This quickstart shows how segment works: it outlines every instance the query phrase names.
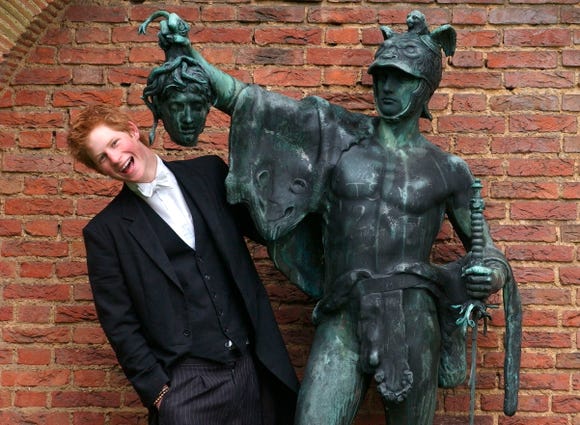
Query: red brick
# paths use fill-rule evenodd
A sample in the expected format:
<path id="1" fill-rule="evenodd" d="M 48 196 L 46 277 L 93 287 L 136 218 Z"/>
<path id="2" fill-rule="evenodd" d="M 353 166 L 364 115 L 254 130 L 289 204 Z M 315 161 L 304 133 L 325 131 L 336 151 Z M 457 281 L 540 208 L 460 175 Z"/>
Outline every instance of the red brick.
<path id="1" fill-rule="evenodd" d="M 0 261 L 0 277 L 5 278 L 12 278 L 16 277 L 16 263 L 13 261 Z M 3 311 L 0 307 L 0 313 L 4 312 Z M 0 316 L 0 320 L 3 320 L 1 316 L 1 313 Z"/>
<path id="2" fill-rule="evenodd" d="M 266 27 L 264 28 L 256 28 L 254 36 L 255 43 L 259 45 L 277 44 L 290 45 L 307 45 L 309 46 L 321 44 L 323 31 L 318 28 L 288 28 Z"/>
<path id="3" fill-rule="evenodd" d="M 520 245 L 518 246 L 510 246 L 506 248 L 506 256 L 513 260 L 542 261 L 569 262 L 573 260 L 574 249 L 570 246 L 548 245 Z"/>
<path id="4" fill-rule="evenodd" d="M 556 353 L 556 367 L 560 369 L 576 369 L 576 370 L 580 369 L 580 352 L 575 352 L 571 353 Z"/>
<path id="5" fill-rule="evenodd" d="M 358 44 L 360 40 L 358 28 L 328 28 L 325 33 L 325 39 L 326 43 L 331 45 L 340 44 Z"/>
<path id="6" fill-rule="evenodd" d="M 362 7 L 350 8 L 318 7 L 314 7 L 309 10 L 308 17 L 308 23 L 320 23 L 331 24 L 350 23 L 365 24 L 375 23 L 377 20 L 377 13 L 375 9 Z"/>
<path id="7" fill-rule="evenodd" d="M 487 137 L 483 137 L 464 135 L 459 135 L 456 140 L 455 152 L 460 155 L 466 155 L 481 154 L 485 153 L 489 151 L 489 143 Z M 442 148 L 446 151 L 448 149 Z"/>
<path id="8" fill-rule="evenodd" d="M 323 83 L 327 85 L 352 86 L 356 84 L 359 78 L 359 73 L 358 71 L 342 68 L 330 68 L 324 70 L 323 79 Z"/>
<path id="9" fill-rule="evenodd" d="M 482 52 L 466 51 L 458 51 L 452 56 L 451 62 L 454 67 L 461 68 L 479 68 L 484 66 L 485 59 Z"/>
<path id="10" fill-rule="evenodd" d="M 519 386 L 523 389 L 537 389 L 563 390 L 567 390 L 569 387 L 569 373 L 538 373 L 534 372 L 532 373 L 521 373 L 520 376 L 521 385 Z"/>
<path id="11" fill-rule="evenodd" d="M 11 327 L 3 329 L 3 333 L 4 341 L 10 343 L 28 344 L 35 343 L 43 344 L 44 343 L 65 343 L 70 342 L 70 330 L 62 327 L 57 328 L 53 326 L 49 328 L 33 327 L 21 327 Z M 2 379 L 6 378 L 6 373 L 3 373 Z"/>
<path id="12" fill-rule="evenodd" d="M 572 176 L 574 173 L 574 161 L 571 159 L 518 159 L 510 159 L 508 170 L 508 175 L 521 177 L 534 176 L 561 176 L 559 177 Z"/>
<path id="13" fill-rule="evenodd" d="M 31 178 L 27 178 L 24 183 L 24 188 L 22 193 L 30 196 L 47 195 L 57 195 L 59 188 L 59 179 L 55 178 L 45 177 L 47 178 L 37 177 L 33 177 Z"/>
<path id="14" fill-rule="evenodd" d="M 59 306 L 56 309 L 55 323 L 72 323 L 90 321 L 96 321 L 96 313 L 94 305 L 90 304 L 90 305 Z"/>
<path id="15" fill-rule="evenodd" d="M 76 370 L 73 374 L 74 383 L 81 387 L 102 387 L 106 385 L 107 381 L 107 373 L 102 370 Z"/>
<path id="16" fill-rule="evenodd" d="M 75 35 L 75 41 L 79 44 L 93 43 L 98 44 L 106 44 L 111 41 L 110 30 L 103 28 L 87 27 L 85 28 L 77 28 Z"/>
<path id="17" fill-rule="evenodd" d="M 552 411 L 558 413 L 562 413 L 577 414 L 580 410 L 580 395 L 554 395 L 552 401 Z"/>
<path id="18" fill-rule="evenodd" d="M 73 342 L 79 344 L 103 344 L 107 342 L 107 339 L 105 335 L 100 326 L 85 326 L 81 327 L 76 325 L 73 331 Z"/>
<path id="19" fill-rule="evenodd" d="M 564 152 L 576 153 L 580 153 L 580 136 L 571 136 L 565 135 L 564 138 Z"/>
<path id="20" fill-rule="evenodd" d="M 321 75 L 320 70 L 316 69 L 292 68 L 266 67 L 262 67 L 255 70 L 254 75 L 255 83 L 262 85 L 272 85 L 286 87 L 315 87 L 319 85 L 321 80 Z"/>
<path id="21" fill-rule="evenodd" d="M 476 132 L 499 133 L 503 133 L 505 130 L 505 119 L 501 117 L 492 117 L 490 116 L 484 117 L 472 115 L 462 115 L 457 114 L 449 116 L 439 117 L 438 122 L 438 128 L 440 132 Z"/>
<path id="22" fill-rule="evenodd" d="M 76 85 L 81 84 L 103 84 L 105 80 L 104 77 L 104 71 L 96 66 L 84 66 L 80 68 L 74 68 L 73 70 L 72 83 Z"/>
<path id="23" fill-rule="evenodd" d="M 511 137 L 493 137 L 491 145 L 491 151 L 494 153 L 556 153 L 560 150 L 560 138 L 547 136 L 545 137 L 538 137 L 523 135 L 525 136 Z"/>
<path id="24" fill-rule="evenodd" d="M 489 22 L 493 24 L 499 24 L 503 25 L 510 24 L 530 24 L 534 25 L 545 24 L 554 24 L 558 23 L 559 8 L 555 7 L 549 7 L 541 6 L 539 7 L 530 7 L 526 8 L 520 7 L 511 7 L 497 8 L 491 11 L 489 15 Z"/>
<path id="25" fill-rule="evenodd" d="M 351 66 L 366 67 L 371 63 L 373 55 L 370 51 L 358 49 L 354 51 L 352 49 L 342 48 L 310 48 L 306 50 L 306 63 L 316 65 L 328 65 Z"/>
<path id="26" fill-rule="evenodd" d="M 15 91 L 14 104 L 16 106 L 42 106 L 46 105 L 46 94 L 47 96 L 46 90 L 23 89 Z"/>
<path id="27" fill-rule="evenodd" d="M 472 25 L 470 26 L 479 25 L 485 25 L 487 22 L 488 14 L 486 9 L 473 7 L 471 8 L 458 8 L 453 10 L 452 22 L 453 24 Z"/>
<path id="28" fill-rule="evenodd" d="M 145 3 L 147 4 L 131 7 L 129 10 L 129 17 L 133 28 L 135 31 L 136 25 L 132 22 L 137 22 L 141 23 L 153 13 L 159 10 L 159 6 L 154 3 Z M 171 12 L 176 13 L 184 20 L 189 23 L 193 23 L 199 20 L 200 16 L 200 6 L 197 6 L 189 2 L 188 2 L 182 6 L 178 5 L 171 5 Z M 149 27 L 149 30 L 156 33 L 157 31 L 153 31 L 153 27 Z"/>
<path id="29" fill-rule="evenodd" d="M 0 219 L 0 236 L 16 236 L 21 234 L 22 228 L 21 221 L 14 219 Z"/>
<path id="30" fill-rule="evenodd" d="M 25 391 L 17 391 L 15 397 L 14 405 L 17 407 L 45 407 L 47 403 L 47 393 L 27 390 Z"/>
<path id="31" fill-rule="evenodd" d="M 18 364 L 27 365 L 49 365 L 51 358 L 51 349 L 35 348 L 22 348 L 17 351 L 18 359 Z"/>
<path id="32" fill-rule="evenodd" d="M 39 46 L 32 51 L 29 57 L 31 63 L 38 64 L 48 65 L 52 65 L 56 64 L 56 56 L 57 50 L 55 47 L 43 46 Z"/>
<path id="33" fill-rule="evenodd" d="M 564 326 L 566 326 L 580 328 L 580 311 L 576 310 L 571 310 L 573 311 L 564 311 L 562 315 L 562 321 Z"/>
<path id="34" fill-rule="evenodd" d="M 560 279 L 563 284 L 578 285 L 580 284 L 580 267 L 569 266 L 569 267 L 563 266 L 565 267 L 560 267 Z"/>
<path id="35" fill-rule="evenodd" d="M 38 128 L 39 127 L 61 127 L 64 123 L 64 117 L 62 113 L 48 112 L 36 112 L 38 113 L 30 112 L 20 112 L 0 111 L 0 125 L 4 125 L 10 127 L 19 125 L 25 121 L 29 126 Z"/>
<path id="36" fill-rule="evenodd" d="M 247 44 L 251 44 L 252 40 L 252 30 L 244 27 L 237 27 L 227 26 L 229 27 L 217 28 L 192 28 L 190 32 L 190 39 L 192 43 L 226 43 Z"/>
<path id="37" fill-rule="evenodd" d="M 501 41 L 501 32 L 494 30 L 483 30 L 471 29 L 467 30 L 457 30 L 457 47 L 464 47 L 468 49 L 499 46 Z"/>
<path id="38" fill-rule="evenodd" d="M 38 68 L 31 68 L 25 69 L 17 73 L 14 78 L 14 83 L 17 85 L 44 85 L 48 84 L 61 85 L 67 84 L 71 81 L 72 75 L 71 70 L 61 66 L 53 67 L 42 66 Z"/>
<path id="39" fill-rule="evenodd" d="M 552 69 L 558 67 L 558 54 L 555 52 L 506 52 L 488 53 L 486 65 L 491 69 L 496 68 L 527 68 Z"/>
<path id="40" fill-rule="evenodd" d="M 54 220 L 37 220 L 25 223 L 24 229 L 26 234 L 33 236 L 55 236 L 58 234 L 59 226 L 58 222 Z"/>
<path id="41" fill-rule="evenodd" d="M 522 347 L 537 348 L 571 348 L 571 336 L 567 333 L 545 332 L 530 331 L 523 334 L 522 339 Z M 555 383 L 549 383 L 548 389 Z"/>
<path id="42" fill-rule="evenodd" d="M 119 407 L 121 403 L 121 397 L 120 393 L 109 391 L 110 392 L 96 391 L 58 391 L 53 393 L 52 394 L 52 406 L 57 408 L 62 407 L 70 408 L 75 407 L 81 407 L 89 406 L 107 408 Z"/>
<path id="43" fill-rule="evenodd" d="M 58 27 L 51 27 L 47 29 L 44 35 L 40 38 L 40 42 L 48 45 L 59 46 L 67 44 L 72 41 L 72 29 L 65 27 L 62 26 Z"/>
<path id="44" fill-rule="evenodd" d="M 5 213 L 8 215 L 36 215 L 41 214 L 64 215 L 70 215 L 73 211 L 73 200 L 67 199 L 21 198 L 19 199 L 7 199 L 5 207 Z"/>
<path id="45" fill-rule="evenodd" d="M 238 18 L 240 22 L 286 22 L 299 23 L 304 21 L 305 17 L 304 8 L 297 6 L 280 6 L 276 7 L 262 6 L 245 6 L 243 5 L 239 7 Z"/>
<path id="46" fill-rule="evenodd" d="M 569 133 L 576 132 L 578 128 L 576 121 L 577 116 L 567 116 L 561 114 L 557 116 L 553 115 L 536 115 L 532 116 L 528 115 L 522 116 L 512 116 L 510 119 L 510 130 L 514 132 L 556 132 L 567 132 Z"/>
<path id="47" fill-rule="evenodd" d="M 33 306 L 29 305 L 21 305 L 16 307 L 17 314 L 20 323 L 48 323 L 52 318 L 52 310 L 50 306 L 36 305 Z"/>
<path id="48" fill-rule="evenodd" d="M 506 46 L 542 47 L 558 47 L 567 46 L 570 44 L 571 34 L 569 30 L 556 28 L 548 29 L 539 28 L 537 29 L 508 29 L 504 31 L 504 42 Z"/>
<path id="49" fill-rule="evenodd" d="M 534 412 L 541 413 L 549 411 L 550 399 L 547 395 L 520 396 L 518 398 L 518 413 L 523 412 Z M 485 394 L 481 396 L 481 409 L 485 411 L 501 411 L 503 406 L 503 395 L 487 395 Z"/>
<path id="50" fill-rule="evenodd" d="M 62 187 L 61 188 L 63 194 L 79 196 L 86 195 L 107 196 L 111 196 L 117 193 L 120 187 L 120 183 L 107 178 L 99 178 L 93 179 L 86 178 L 82 179 L 63 179 L 61 182 Z"/>
<path id="51" fill-rule="evenodd" d="M 564 50 L 562 53 L 562 62 L 563 66 L 568 67 L 576 67 L 580 66 L 580 52 L 579 52 L 575 50 Z"/>
<path id="52" fill-rule="evenodd" d="M 102 22 L 107 24 L 122 23 L 126 21 L 127 17 L 127 10 L 123 7 L 107 7 L 92 5 L 72 5 L 66 9 L 66 18 L 71 21 L 76 22 Z"/>
<path id="53" fill-rule="evenodd" d="M 100 412 L 76 411 L 73 415 L 73 425 L 107 425 L 107 414 Z"/>
<path id="54" fill-rule="evenodd" d="M 83 90 L 63 90 L 55 91 L 53 101 L 55 106 L 60 107 L 65 107 L 82 106 L 93 103 L 105 103 L 113 105 L 117 105 L 121 104 L 123 96 L 123 89 L 115 89 L 108 90 L 91 91 Z"/>
<path id="55" fill-rule="evenodd" d="M 502 85 L 502 79 L 501 74 L 494 72 L 470 72 L 450 71 L 444 73 L 440 87 L 445 88 L 460 88 L 464 90 L 473 88 L 482 89 L 499 89 Z"/>
<path id="56" fill-rule="evenodd" d="M 467 113 L 471 112 L 484 111 L 486 108 L 486 98 L 484 95 L 474 94 L 457 94 L 453 96 L 452 109 L 455 113 L 456 111 Z"/>
<path id="57" fill-rule="evenodd" d="M 105 349 L 94 347 L 84 347 L 79 349 L 71 348 L 59 348 L 55 349 L 55 363 L 67 366 L 75 365 L 80 366 L 96 366 L 100 365 L 105 366 L 110 366 L 118 364 L 111 348 L 109 347 Z"/>
<path id="58" fill-rule="evenodd" d="M 45 279 L 51 277 L 53 273 L 53 263 L 29 262 L 25 262 L 20 265 L 20 276 L 40 279 Z"/>
<path id="59" fill-rule="evenodd" d="M 563 242 L 567 242 L 580 243 L 580 224 L 576 225 L 572 224 L 573 225 L 564 225 L 560 227 L 561 231 L 561 237 Z"/>
<path id="60" fill-rule="evenodd" d="M 580 95 L 572 94 L 564 94 L 562 98 L 562 109 L 565 111 L 576 111 L 576 112 L 580 111 Z"/>
<path id="61" fill-rule="evenodd" d="M 564 306 L 569 305 L 571 301 L 571 296 L 570 292 L 559 288 L 536 288 L 530 289 L 524 288 L 520 288 L 520 291 L 522 299 L 522 304 L 525 305 Z"/>
<path id="62" fill-rule="evenodd" d="M 137 47 L 132 48 L 129 53 L 128 60 L 129 64 L 143 64 L 141 63 L 153 64 L 156 66 L 160 65 L 164 59 L 164 54 L 159 50 L 152 51 L 150 48 L 142 47 Z"/>
<path id="63" fill-rule="evenodd" d="M 243 47 L 236 52 L 236 63 L 240 64 L 273 65 L 295 65 L 299 66 L 304 64 L 303 53 L 301 50 L 293 49 L 267 48 Z"/>
<path id="64" fill-rule="evenodd" d="M 557 89 L 570 88 L 574 87 L 574 79 L 575 75 L 571 72 L 557 71 L 552 71 L 545 72 L 541 71 L 511 72 L 505 72 L 503 77 L 505 81 L 505 87 L 509 89 L 523 88 L 527 89 L 534 88 L 552 88 Z"/>
<path id="65" fill-rule="evenodd" d="M 201 12 L 201 17 L 203 21 L 214 22 L 221 22 L 234 21 L 236 17 L 236 9 L 230 6 L 214 5 L 207 5 Z"/>
<path id="66" fill-rule="evenodd" d="M 80 199 L 77 202 L 77 215 L 82 216 L 92 216 L 96 214 L 102 210 L 112 199 L 99 197 L 100 198 Z"/>
<path id="67" fill-rule="evenodd" d="M 571 202 L 547 201 L 521 201 L 512 203 L 510 215 L 512 219 L 519 220 L 547 219 L 560 220 L 575 220 L 577 213 L 577 205 Z"/>
<path id="68" fill-rule="evenodd" d="M 5 285 L 4 292 L 4 299 L 12 300 L 25 299 L 35 299 L 47 301 L 65 301 L 70 299 L 70 293 L 71 289 L 69 285 L 35 285 L 13 284 Z"/>
<path id="69" fill-rule="evenodd" d="M 60 262 L 56 264 L 56 269 L 55 273 L 57 277 L 62 278 L 66 278 L 83 276 L 87 274 L 86 262 Z"/>
<path id="70" fill-rule="evenodd" d="M 503 226 L 493 227 L 491 232 L 493 240 L 497 242 L 501 241 L 522 242 L 557 242 L 557 232 L 556 227 L 547 225 L 501 225 Z"/>
<path id="71" fill-rule="evenodd" d="M 63 64 L 71 64 L 82 65 L 86 64 L 97 65 L 119 65 L 124 63 L 127 58 L 127 53 L 126 49 L 114 48 L 107 48 L 87 47 L 83 48 L 79 47 L 70 47 L 66 46 L 59 49 L 58 59 Z"/>

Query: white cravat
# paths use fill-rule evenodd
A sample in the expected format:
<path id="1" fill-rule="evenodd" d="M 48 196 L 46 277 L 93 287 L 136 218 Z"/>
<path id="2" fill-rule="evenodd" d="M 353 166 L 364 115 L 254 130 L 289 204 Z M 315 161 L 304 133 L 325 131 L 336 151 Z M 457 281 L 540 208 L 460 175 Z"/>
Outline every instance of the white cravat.
<path id="1" fill-rule="evenodd" d="M 195 235 L 191 213 L 188 207 L 175 176 L 171 172 L 159 157 L 157 157 L 157 170 L 155 179 L 149 183 L 128 183 L 128 186 L 144 200 L 174 231 L 181 239 L 191 247 L 195 249 Z"/>

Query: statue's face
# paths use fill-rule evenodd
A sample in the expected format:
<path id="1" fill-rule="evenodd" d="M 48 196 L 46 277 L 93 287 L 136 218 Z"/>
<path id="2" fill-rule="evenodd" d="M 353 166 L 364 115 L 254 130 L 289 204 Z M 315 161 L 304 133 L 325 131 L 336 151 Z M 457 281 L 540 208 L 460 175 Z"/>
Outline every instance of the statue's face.
<path id="1" fill-rule="evenodd" d="M 207 115 L 210 108 L 208 101 L 202 96 L 190 90 L 184 91 L 172 90 L 168 90 L 164 99 L 160 101 L 159 112 L 161 120 L 163 121 L 164 127 L 173 141 L 179 145 L 191 147 L 197 144 L 198 137 L 204 129 Z"/>
<path id="2" fill-rule="evenodd" d="M 387 118 L 393 118 L 407 116 L 416 109 L 422 106 L 424 99 L 417 99 L 422 91 L 417 90 L 421 83 L 421 79 L 413 76 L 395 67 L 386 67 L 376 71 L 374 75 L 375 83 L 375 96 L 377 109 L 381 116 Z M 418 109 L 419 114 L 422 110 Z"/>

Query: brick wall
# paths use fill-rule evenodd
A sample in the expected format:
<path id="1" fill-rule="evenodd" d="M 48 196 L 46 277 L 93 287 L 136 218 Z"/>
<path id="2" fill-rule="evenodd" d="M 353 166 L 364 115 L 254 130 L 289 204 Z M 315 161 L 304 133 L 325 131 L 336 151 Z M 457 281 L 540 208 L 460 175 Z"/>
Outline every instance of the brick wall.
<path id="1" fill-rule="evenodd" d="M 156 27 L 150 27 L 148 36 L 137 36 L 137 26 L 155 9 L 175 11 L 192 24 L 191 39 L 210 61 L 244 81 L 257 83 L 296 97 L 317 94 L 352 110 L 373 113 L 373 100 L 367 68 L 381 39 L 379 24 L 404 30 L 404 18 L 412 8 L 426 13 L 431 28 L 449 22 L 458 30 L 458 51 L 446 64 L 443 81 L 430 106 L 435 120 L 421 124 L 430 140 L 465 159 L 484 184 L 488 218 L 496 241 L 510 259 L 519 282 L 525 308 L 520 404 L 516 417 L 506 419 L 501 412 L 503 372 L 502 313 L 497 311 L 487 337 L 480 337 L 476 423 L 482 425 L 580 425 L 580 266 L 579 182 L 580 122 L 580 10 L 576 1 L 427 0 L 405 3 L 386 0 L 284 1 L 236 0 L 226 1 L 146 1 L 142 5 L 120 0 L 103 1 L 51 1 L 50 13 L 39 14 L 41 21 L 33 20 L 24 41 L 15 45 L 11 65 L 0 69 L 0 131 L 0 424 L 111 425 L 146 423 L 144 410 L 120 371 L 96 320 L 86 274 L 81 229 L 120 187 L 72 162 L 64 146 L 71 110 L 98 100 L 128 107 L 138 123 L 147 129 L 152 121 L 140 98 L 147 73 L 163 59 L 156 43 Z M 281 277 L 260 247 L 252 246 L 258 267 L 267 286 L 297 372 L 303 371 L 313 330 L 309 318 L 313 303 Z M 160 129 L 156 149 L 167 159 L 215 152 L 226 158 L 228 116 L 213 111 L 198 149 L 182 149 L 171 143 Z M 440 391 L 436 424 L 467 424 L 468 388 Z M 380 401 L 371 390 L 357 418 L 357 425 L 383 424 Z M 433 254 L 436 260 L 450 260 L 462 252 L 447 225 Z"/>

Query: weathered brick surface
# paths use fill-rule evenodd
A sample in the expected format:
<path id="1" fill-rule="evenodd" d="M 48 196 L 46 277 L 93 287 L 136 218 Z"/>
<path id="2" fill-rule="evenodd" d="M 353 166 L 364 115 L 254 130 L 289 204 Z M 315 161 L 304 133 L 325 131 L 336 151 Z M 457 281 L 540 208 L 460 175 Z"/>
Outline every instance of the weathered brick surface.
<path id="1" fill-rule="evenodd" d="M 372 80 L 366 71 L 381 40 L 380 24 L 404 31 L 407 12 L 417 8 L 425 13 L 432 27 L 450 22 L 457 29 L 458 49 L 453 58 L 445 58 L 443 82 L 430 103 L 433 122 L 422 121 L 421 128 L 435 144 L 464 158 L 476 176 L 482 178 L 492 236 L 511 262 L 522 295 L 524 318 L 520 411 L 511 419 L 502 414 L 504 312 L 495 310 L 487 337 L 480 337 L 476 423 L 482 425 L 580 425 L 580 205 L 580 97 L 578 76 L 580 64 L 580 14 L 576 0 L 469 0 L 397 2 L 389 0 L 320 0 L 298 1 L 233 0 L 167 0 L 138 4 L 121 0 L 91 4 L 83 0 L 27 1 L 7 0 L 18 7 L 43 8 L 20 39 L 0 61 L 0 423 L 4 425 L 109 425 L 146 424 L 146 413 L 120 369 L 97 320 L 87 279 L 82 227 L 107 204 L 121 186 L 72 162 L 67 153 L 65 138 L 71 116 L 82 105 L 99 101 L 126 107 L 144 131 L 151 125 L 151 116 L 140 97 L 149 71 L 164 59 L 156 41 L 157 24 L 151 24 L 147 35 L 137 35 L 137 26 L 156 9 L 175 11 L 191 24 L 190 39 L 207 59 L 243 81 L 261 84 L 295 98 L 316 94 L 354 111 L 373 114 Z M 253 243 L 250 247 L 272 302 L 298 376 L 302 376 L 314 330 L 310 323 L 313 301 L 287 282 L 272 265 L 264 248 Z M 160 127 L 155 147 L 167 159 L 214 153 L 226 158 L 229 117 L 216 111 L 210 113 L 199 147 L 192 151 L 175 146 Z M 435 425 L 460 425 L 468 422 L 469 388 L 464 386 L 439 392 Z M 432 255 L 435 261 L 451 261 L 465 252 L 446 221 Z M 356 419 L 355 425 L 383 424 L 381 402 L 372 388 Z"/>

